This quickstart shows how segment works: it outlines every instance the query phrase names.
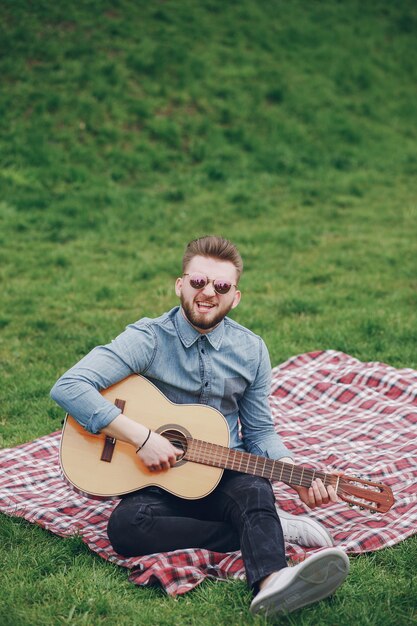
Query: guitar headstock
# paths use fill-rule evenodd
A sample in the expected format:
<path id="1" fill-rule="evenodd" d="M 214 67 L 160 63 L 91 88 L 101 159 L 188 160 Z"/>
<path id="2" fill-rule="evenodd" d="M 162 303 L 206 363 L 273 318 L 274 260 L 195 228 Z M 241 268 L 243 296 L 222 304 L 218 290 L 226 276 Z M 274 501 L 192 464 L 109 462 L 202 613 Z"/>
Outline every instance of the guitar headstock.
<path id="1" fill-rule="evenodd" d="M 392 506 L 395 500 L 391 488 L 381 483 L 373 482 L 362 478 L 350 476 L 344 474 L 340 474 L 337 488 L 337 492 L 341 499 L 351 505 L 370 510 L 372 512 L 386 513 Z"/>

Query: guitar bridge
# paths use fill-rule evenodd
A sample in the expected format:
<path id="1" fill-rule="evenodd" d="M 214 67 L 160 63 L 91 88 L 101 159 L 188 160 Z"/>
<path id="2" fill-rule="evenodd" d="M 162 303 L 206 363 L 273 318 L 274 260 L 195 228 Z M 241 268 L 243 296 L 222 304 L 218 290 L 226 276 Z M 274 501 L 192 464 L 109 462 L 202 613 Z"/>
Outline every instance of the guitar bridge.
<path id="1" fill-rule="evenodd" d="M 110 436 L 106 436 L 102 452 L 100 459 L 102 461 L 110 463 L 112 460 L 113 455 L 116 443 L 116 439 Z M 123 413 L 125 406 L 125 401 L 120 399 L 116 399 L 114 403 Z"/>
<path id="2" fill-rule="evenodd" d="M 106 436 L 104 445 L 102 453 L 100 459 L 102 461 L 111 463 L 113 455 L 116 442 L 116 439 L 108 436 Z"/>

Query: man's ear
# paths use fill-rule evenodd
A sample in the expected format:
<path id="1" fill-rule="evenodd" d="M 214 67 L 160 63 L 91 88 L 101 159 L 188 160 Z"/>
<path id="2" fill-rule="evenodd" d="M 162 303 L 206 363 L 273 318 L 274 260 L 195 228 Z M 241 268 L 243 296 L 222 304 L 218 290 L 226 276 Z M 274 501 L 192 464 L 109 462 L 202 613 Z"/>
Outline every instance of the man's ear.
<path id="1" fill-rule="evenodd" d="M 178 297 L 182 296 L 181 295 L 182 281 L 183 283 L 182 278 L 177 278 L 175 284 L 175 292 Z"/>
<path id="2" fill-rule="evenodd" d="M 231 308 L 233 309 L 237 307 L 241 299 L 241 292 L 238 290 L 236 290 L 232 306 Z"/>

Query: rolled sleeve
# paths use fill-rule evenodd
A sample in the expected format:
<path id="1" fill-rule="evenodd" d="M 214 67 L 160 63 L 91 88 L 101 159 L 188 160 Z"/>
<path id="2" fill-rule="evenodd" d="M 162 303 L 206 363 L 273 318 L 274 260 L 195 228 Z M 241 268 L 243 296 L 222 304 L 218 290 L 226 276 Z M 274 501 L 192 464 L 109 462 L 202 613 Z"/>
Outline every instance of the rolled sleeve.
<path id="1" fill-rule="evenodd" d="M 141 373 L 146 369 L 154 354 L 156 338 L 150 327 L 132 325 L 109 344 L 95 348 L 57 380 L 50 393 L 51 397 L 68 413 L 74 417 L 85 429 L 94 434 L 99 432 L 111 422 L 120 414 L 121 410 L 102 396 L 99 391 L 107 388 L 134 373 Z"/>

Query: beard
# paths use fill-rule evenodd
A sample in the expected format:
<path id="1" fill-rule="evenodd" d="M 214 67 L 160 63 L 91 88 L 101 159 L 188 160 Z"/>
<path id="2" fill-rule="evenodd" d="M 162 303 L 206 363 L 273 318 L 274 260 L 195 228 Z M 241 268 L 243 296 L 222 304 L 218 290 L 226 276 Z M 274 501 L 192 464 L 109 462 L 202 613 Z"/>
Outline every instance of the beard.
<path id="1" fill-rule="evenodd" d="M 180 299 L 182 309 L 188 321 L 196 328 L 202 330 L 207 330 L 214 329 L 226 316 L 231 309 L 233 302 L 229 306 L 223 307 L 214 314 L 213 317 L 204 315 L 194 311 L 193 308 L 194 301 L 190 302 L 185 300 L 183 294 L 181 294 Z"/>

